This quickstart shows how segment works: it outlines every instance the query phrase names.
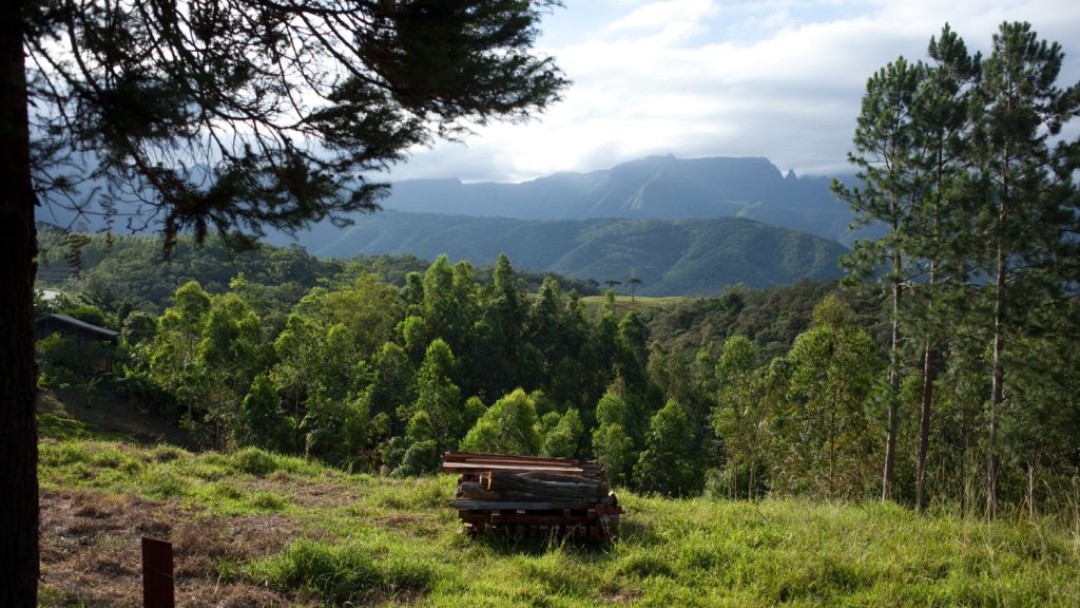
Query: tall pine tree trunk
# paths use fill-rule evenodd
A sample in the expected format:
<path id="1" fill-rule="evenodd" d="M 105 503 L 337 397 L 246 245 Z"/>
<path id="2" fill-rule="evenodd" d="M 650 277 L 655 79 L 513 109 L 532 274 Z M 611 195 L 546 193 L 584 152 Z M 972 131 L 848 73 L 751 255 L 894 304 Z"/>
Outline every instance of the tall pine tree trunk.
<path id="1" fill-rule="evenodd" d="M 1003 398 L 1004 366 L 1003 354 L 1004 348 L 1004 321 L 1006 282 L 1008 269 L 1008 262 L 1005 247 L 1005 233 L 1010 217 L 1010 208 L 1011 184 L 1009 172 L 1011 161 L 1010 147 L 1007 143 L 1004 147 L 999 167 L 1001 186 L 997 223 L 995 249 L 996 259 L 995 278 L 993 296 L 993 335 L 991 373 L 991 393 L 989 406 L 988 435 L 987 484 L 987 517 L 996 517 L 999 509 L 999 482 L 1000 454 L 997 447 L 998 417 Z"/>
<path id="2" fill-rule="evenodd" d="M 925 489 L 926 471 L 932 403 L 934 372 L 933 361 L 935 354 L 931 340 L 927 338 L 924 345 L 923 368 L 923 383 L 921 399 L 921 414 L 918 453 L 916 489 L 916 507 L 919 512 L 925 511 L 926 505 L 926 493 Z"/>
<path id="3" fill-rule="evenodd" d="M 999 506 L 999 490 L 998 477 L 1000 465 L 1000 454 L 997 447 L 998 417 L 1003 398 L 1004 364 L 1003 358 L 1004 344 L 1004 302 L 1006 274 L 1006 263 L 1004 249 L 999 245 L 994 295 L 994 319 L 991 386 L 991 394 L 989 406 L 988 437 L 987 490 L 987 516 L 996 517 Z"/>
<path id="4" fill-rule="evenodd" d="M 31 187 L 26 84 L 23 51 L 23 0 L 0 0 L 0 163 L 2 193 L 0 197 L 0 309 L 0 606 L 7 608 L 31 608 L 37 604 L 38 558 L 38 488 L 37 479 L 36 378 L 32 300 L 36 249 L 34 218 L 34 195 Z"/>
<path id="5" fill-rule="evenodd" d="M 933 392 L 935 351 L 930 329 L 928 334 L 924 342 L 923 365 L 923 383 L 921 395 L 921 410 L 917 466 L 916 489 L 916 507 L 919 512 L 923 512 L 926 507 L 926 494 L 925 489 L 926 471 Z M 937 266 L 935 261 L 931 261 L 928 288 L 931 292 L 931 297 L 927 307 L 927 319 L 929 324 L 933 313 L 933 291 L 936 280 Z"/>
<path id="6" fill-rule="evenodd" d="M 881 479 L 881 500 L 889 500 L 892 496 L 892 483 L 893 471 L 896 466 L 896 434 L 900 427 L 900 413 L 897 403 L 900 399 L 900 302 L 904 286 L 901 278 L 903 270 L 903 258 L 894 243 L 892 251 L 892 339 L 889 350 L 889 433 L 886 438 L 885 455 L 885 471 Z M 892 193 L 892 231 L 894 235 L 902 229 L 896 219 L 900 214 L 895 193 Z"/>
<path id="7" fill-rule="evenodd" d="M 900 363 L 900 308 L 902 293 L 902 283 L 900 278 L 901 266 L 902 261 L 899 253 L 894 250 L 893 259 L 893 270 L 896 274 L 892 282 L 892 323 L 889 374 L 890 392 L 888 407 L 888 422 L 886 452 L 882 488 L 882 501 L 891 499 L 895 463 L 896 441 L 899 424 L 898 402 L 900 390 L 900 378 L 901 374 Z M 894 225 L 894 232 L 899 229 Z"/>

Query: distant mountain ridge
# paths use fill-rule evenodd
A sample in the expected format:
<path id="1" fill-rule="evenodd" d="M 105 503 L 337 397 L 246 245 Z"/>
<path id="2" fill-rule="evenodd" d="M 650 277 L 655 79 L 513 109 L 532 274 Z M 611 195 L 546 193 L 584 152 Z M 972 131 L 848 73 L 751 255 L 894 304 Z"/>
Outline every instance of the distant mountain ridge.
<path id="1" fill-rule="evenodd" d="M 785 175 L 766 158 L 722 157 L 679 159 L 672 156 L 654 156 L 587 173 L 558 173 L 522 183 L 463 183 L 456 179 L 408 180 L 396 182 L 383 204 L 384 209 L 483 217 L 503 217 L 534 220 L 577 220 L 603 218 L 669 219 L 739 217 L 806 232 L 848 243 L 847 228 L 853 218 L 847 205 L 835 199 L 829 190 L 830 177 L 798 177 L 792 171 Z"/>
<path id="2" fill-rule="evenodd" d="M 463 183 L 455 178 L 396 181 L 381 204 L 388 210 L 482 217 L 500 217 L 533 220 L 576 220 L 606 218 L 656 219 L 706 219 L 724 217 L 737 217 L 807 232 L 850 245 L 852 236 L 847 229 L 853 218 L 848 206 L 832 197 L 829 177 L 800 177 L 790 171 L 785 175 L 766 158 L 742 157 L 718 157 L 680 159 L 670 156 L 654 156 L 620 164 L 610 169 L 581 173 L 563 172 L 520 183 Z M 36 212 L 38 221 L 93 231 L 109 229 L 101 210 L 91 203 L 86 216 L 78 219 L 70 209 L 42 206 Z M 150 213 L 129 204 L 119 202 L 115 210 L 119 215 L 114 228 L 124 233 L 128 215 L 134 214 L 151 229 L 159 228 Z M 854 184 L 853 176 L 840 176 L 845 183 Z M 88 191 L 75 198 L 91 198 Z M 358 216 L 358 221 L 367 221 L 367 216 Z"/>
<path id="3" fill-rule="evenodd" d="M 350 257 L 357 254 L 411 254 L 429 260 L 444 252 L 453 260 L 466 259 L 477 265 L 493 263 L 499 253 L 506 253 L 515 267 L 554 272 L 581 279 L 624 281 L 632 276 L 643 281 L 637 292 L 648 295 L 711 295 L 727 286 L 740 283 L 761 288 L 805 279 L 820 280 L 840 276 L 838 258 L 846 249 L 838 243 L 807 233 L 737 218 L 667 220 L 647 219 L 524 220 L 411 213 L 387 210 L 360 219 L 355 226 L 342 229 L 321 225 L 297 235 L 299 243 L 316 256 Z M 279 234 L 268 239 L 275 244 L 288 244 L 290 239 Z"/>
<path id="4" fill-rule="evenodd" d="M 658 295 L 705 295 L 737 282 L 761 288 L 805 279 L 828 279 L 840 275 L 837 259 L 851 239 L 847 229 L 852 217 L 849 207 L 832 197 L 828 178 L 785 175 L 767 159 L 722 157 L 679 159 L 672 156 L 654 156 L 587 173 L 558 173 L 521 183 L 464 183 L 456 179 L 406 180 L 394 183 L 380 213 L 356 216 L 356 225 L 342 230 L 327 219 L 297 233 L 298 242 L 317 256 L 351 257 L 356 254 L 412 254 L 429 260 L 442 253 L 478 264 L 492 263 L 499 253 L 506 252 L 517 267 L 599 281 L 641 278 L 640 293 Z M 41 207 L 38 219 L 63 226 L 79 224 L 65 210 Z M 286 246 L 295 240 L 278 231 L 268 230 L 265 241 Z M 109 228 L 98 216 L 88 215 L 83 228 L 92 232 Z"/>

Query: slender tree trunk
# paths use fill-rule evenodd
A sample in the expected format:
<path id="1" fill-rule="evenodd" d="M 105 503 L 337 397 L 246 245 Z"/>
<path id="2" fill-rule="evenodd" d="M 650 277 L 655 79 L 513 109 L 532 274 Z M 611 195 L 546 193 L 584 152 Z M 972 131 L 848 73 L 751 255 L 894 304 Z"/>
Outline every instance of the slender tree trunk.
<path id="1" fill-rule="evenodd" d="M 1029 516 L 1030 520 L 1035 518 L 1035 486 L 1036 472 L 1038 465 L 1038 457 L 1033 454 L 1028 457 L 1028 474 L 1027 503 Z"/>
<path id="2" fill-rule="evenodd" d="M 899 275 L 901 271 L 901 261 L 899 253 L 894 252 L 893 259 L 893 272 L 897 273 L 892 282 L 892 323 L 890 357 L 889 380 L 891 391 L 888 407 L 888 425 L 886 451 L 882 487 L 882 501 L 891 499 L 895 464 L 896 440 L 899 424 L 898 402 L 900 390 L 900 378 L 901 374 L 900 365 L 900 306 L 902 294 L 902 285 Z"/>
<path id="3" fill-rule="evenodd" d="M 925 483 L 926 477 L 926 464 L 928 449 L 932 402 L 934 375 L 934 366 L 933 362 L 935 354 L 931 341 L 928 337 L 924 345 L 923 370 L 923 383 L 921 401 L 921 413 L 917 470 L 916 507 L 919 512 L 925 511 L 926 505 Z"/>
<path id="4" fill-rule="evenodd" d="M 835 417 L 836 405 L 840 401 L 834 397 L 833 402 L 834 406 L 830 408 L 828 436 L 829 454 L 828 482 L 829 486 L 829 498 L 835 498 L 835 484 L 834 480 L 835 464 L 835 437 L 837 433 Z"/>
<path id="5" fill-rule="evenodd" d="M 1004 364 L 1003 360 L 1004 344 L 1004 301 L 1006 260 L 1003 248 L 999 245 L 997 255 L 997 266 L 995 286 L 993 346 L 992 357 L 991 396 L 989 405 L 987 487 L 987 516 L 996 517 L 999 507 L 999 491 L 998 476 L 1000 465 L 1000 454 L 997 447 L 998 417 L 1000 407 L 1003 401 Z"/>
<path id="6" fill-rule="evenodd" d="M 38 511 L 36 401 L 36 375 L 32 300 L 35 271 L 36 239 L 34 221 L 34 195 L 31 187 L 26 83 L 24 70 L 22 13 L 23 0 L 0 0 L 0 163 L 3 187 L 0 199 L 0 315 L 0 606 L 7 608 L 29 608 L 36 606 L 39 569 L 38 544 Z"/>
<path id="7" fill-rule="evenodd" d="M 932 338 L 928 335 L 924 343 L 923 366 L 923 384 L 921 398 L 921 411 L 917 467 L 916 490 L 916 507 L 919 512 L 925 511 L 926 505 L 926 494 L 925 490 L 926 470 L 933 393 L 934 371 L 934 361 L 935 353 Z M 931 262 L 928 289 L 933 290 L 936 279 L 936 262 Z M 932 297 L 927 305 L 927 316 L 928 322 L 933 314 L 933 302 Z"/>

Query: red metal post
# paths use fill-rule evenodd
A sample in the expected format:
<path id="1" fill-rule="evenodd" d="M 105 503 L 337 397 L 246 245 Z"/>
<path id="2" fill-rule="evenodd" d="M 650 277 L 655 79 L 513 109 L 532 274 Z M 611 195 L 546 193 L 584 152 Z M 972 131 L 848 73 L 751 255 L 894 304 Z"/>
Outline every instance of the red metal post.
<path id="1" fill-rule="evenodd" d="M 173 569 L 173 555 L 171 543 L 164 541 L 142 537 L 142 561 L 144 588 L 144 608 L 175 608 Z"/>

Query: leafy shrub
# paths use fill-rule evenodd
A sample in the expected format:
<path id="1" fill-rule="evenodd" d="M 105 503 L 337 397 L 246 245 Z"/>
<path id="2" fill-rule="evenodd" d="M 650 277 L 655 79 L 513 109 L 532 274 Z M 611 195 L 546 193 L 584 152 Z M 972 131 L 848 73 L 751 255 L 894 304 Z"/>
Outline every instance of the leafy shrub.
<path id="1" fill-rule="evenodd" d="M 252 447 L 248 447 L 237 451 L 232 457 L 233 464 L 239 471 L 260 477 L 264 477 L 278 470 L 278 463 L 274 456 L 260 449 Z"/>

